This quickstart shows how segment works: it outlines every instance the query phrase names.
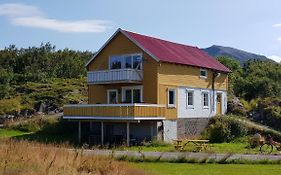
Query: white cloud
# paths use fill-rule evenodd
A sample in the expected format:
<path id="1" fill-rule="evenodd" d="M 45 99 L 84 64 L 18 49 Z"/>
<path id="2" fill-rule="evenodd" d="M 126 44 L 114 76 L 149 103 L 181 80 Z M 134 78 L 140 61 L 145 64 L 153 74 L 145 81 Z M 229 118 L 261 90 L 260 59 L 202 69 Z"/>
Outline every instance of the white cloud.
<path id="1" fill-rule="evenodd" d="M 270 56 L 268 56 L 269 58 L 279 63 L 281 63 L 281 57 L 274 55 Z"/>
<path id="2" fill-rule="evenodd" d="M 281 23 L 276 23 L 278 24 L 275 24 L 271 27 L 281 27 Z"/>
<path id="3" fill-rule="evenodd" d="M 0 4 L 0 16 L 4 16 L 8 18 L 13 25 L 30 27 L 46 29 L 53 30 L 61 32 L 70 33 L 91 33 L 104 32 L 108 28 L 109 22 L 102 20 L 84 20 L 70 21 L 54 19 L 49 18 L 38 8 L 34 6 L 27 5 L 21 4 Z"/>
<path id="4" fill-rule="evenodd" d="M 16 4 L 10 3 L 12 4 L 0 4 L 0 15 L 3 16 L 7 16 L 13 18 L 13 17 L 26 16 L 42 16 L 43 14 L 38 8 L 33 6 L 21 4 Z"/>
<path id="5" fill-rule="evenodd" d="M 54 19 L 39 17 L 19 17 L 21 18 L 16 18 L 11 21 L 15 25 L 33 27 L 41 28 L 59 31 L 62 32 L 78 33 L 82 33 L 99 32 L 104 32 L 107 28 L 107 22 L 103 21 L 94 20 L 90 20 L 70 21 L 62 21 Z"/>

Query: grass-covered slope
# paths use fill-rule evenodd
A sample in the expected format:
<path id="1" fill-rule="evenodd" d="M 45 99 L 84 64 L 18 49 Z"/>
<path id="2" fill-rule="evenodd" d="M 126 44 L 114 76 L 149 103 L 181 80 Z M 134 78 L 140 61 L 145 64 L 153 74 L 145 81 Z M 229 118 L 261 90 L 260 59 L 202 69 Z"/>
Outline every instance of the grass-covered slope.
<path id="1" fill-rule="evenodd" d="M 73 79 L 61 79 L 55 78 L 49 80 L 45 83 L 41 83 L 29 82 L 22 84 L 18 85 L 14 85 L 15 91 L 9 99 L 4 99 L 0 100 L 0 115 L 6 114 L 19 115 L 25 115 L 32 114 L 38 111 L 47 113 L 52 111 L 57 112 L 62 111 L 62 107 L 64 104 L 75 103 L 87 103 L 87 91 L 86 80 L 85 78 Z"/>

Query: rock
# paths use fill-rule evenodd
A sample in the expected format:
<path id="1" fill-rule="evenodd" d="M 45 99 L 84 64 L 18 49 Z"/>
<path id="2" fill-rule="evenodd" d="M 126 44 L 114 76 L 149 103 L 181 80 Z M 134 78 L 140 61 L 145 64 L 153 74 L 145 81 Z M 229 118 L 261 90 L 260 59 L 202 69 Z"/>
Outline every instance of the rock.
<path id="1" fill-rule="evenodd" d="M 227 105 L 228 113 L 230 113 L 238 115 L 246 115 L 246 110 L 243 105 L 237 97 L 235 97 L 230 101 L 229 101 Z"/>

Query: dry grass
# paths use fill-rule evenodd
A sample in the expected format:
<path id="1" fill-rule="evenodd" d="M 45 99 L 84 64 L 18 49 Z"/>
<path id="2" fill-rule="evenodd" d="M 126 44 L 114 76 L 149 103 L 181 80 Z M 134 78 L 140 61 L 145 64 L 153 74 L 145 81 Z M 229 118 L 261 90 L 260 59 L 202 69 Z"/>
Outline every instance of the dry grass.
<path id="1" fill-rule="evenodd" d="M 4 140 L 0 140 L 0 174 L 7 175 L 55 175 L 53 174 L 68 175 L 76 174 L 85 175 L 83 174 L 92 175 L 132 175 L 130 174 L 139 175 L 144 175 L 145 173 L 140 170 L 129 168 L 126 163 L 122 162 L 118 162 L 110 158 L 99 157 L 93 156 L 87 156 L 83 155 L 83 150 L 74 150 L 66 149 L 64 145 L 49 145 L 36 143 L 32 143 L 24 141 Z"/>

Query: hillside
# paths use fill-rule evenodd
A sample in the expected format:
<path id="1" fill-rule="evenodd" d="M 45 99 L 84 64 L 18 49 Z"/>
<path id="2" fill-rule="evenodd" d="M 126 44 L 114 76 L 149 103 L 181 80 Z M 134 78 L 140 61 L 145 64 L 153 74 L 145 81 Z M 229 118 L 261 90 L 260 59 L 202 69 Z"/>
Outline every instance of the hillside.
<path id="1" fill-rule="evenodd" d="M 222 46 L 214 45 L 213 46 L 206 48 L 201 49 L 203 50 L 209 54 L 211 56 L 215 57 L 222 56 L 226 56 L 231 57 L 239 61 L 241 65 L 242 65 L 249 60 L 255 60 L 253 59 L 262 60 L 272 60 L 262 55 L 260 55 L 248 52 L 241 50 L 235 48 Z"/>

